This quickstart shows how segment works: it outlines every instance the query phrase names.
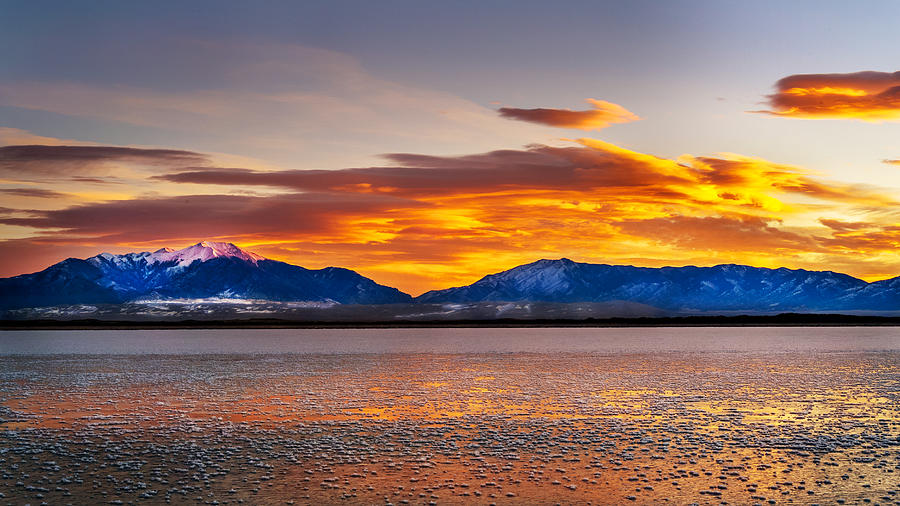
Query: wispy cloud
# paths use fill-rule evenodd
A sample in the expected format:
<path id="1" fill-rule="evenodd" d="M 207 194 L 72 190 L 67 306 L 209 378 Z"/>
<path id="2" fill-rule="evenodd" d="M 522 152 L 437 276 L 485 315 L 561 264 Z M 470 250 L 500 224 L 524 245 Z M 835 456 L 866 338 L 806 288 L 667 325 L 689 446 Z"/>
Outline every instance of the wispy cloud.
<path id="1" fill-rule="evenodd" d="M 599 130 L 617 123 L 626 123 L 639 120 L 637 115 L 617 104 L 611 102 L 593 99 L 585 100 L 594 107 L 590 110 L 579 110 L 575 111 L 568 109 L 538 108 L 527 109 L 519 108 L 503 107 L 498 110 L 499 115 L 505 118 L 557 127 L 585 130 Z"/>
<path id="2" fill-rule="evenodd" d="M 814 119 L 856 119 L 868 121 L 893 121 L 900 120 L 900 71 L 890 73 L 886 72 L 864 71 L 855 73 L 837 74 L 804 74 L 792 75 L 779 80 L 776 84 L 776 92 L 768 97 L 771 110 L 755 111 L 777 116 Z"/>
<path id="3" fill-rule="evenodd" d="M 98 143 L 81 141 L 73 139 L 61 139 L 53 137 L 38 135 L 27 130 L 10 127 L 0 127 L 0 146 L 11 145 L 36 145 L 53 146 L 66 145 L 70 146 L 79 145 L 95 145 Z"/>
<path id="4" fill-rule="evenodd" d="M 40 188 L 5 188 L 0 190 L 0 194 L 23 197 L 44 198 L 61 198 L 67 195 L 64 193 L 53 190 Z"/>
<path id="5" fill-rule="evenodd" d="M 822 245 L 827 247 L 834 254 L 853 254 L 872 255 L 876 253 L 883 253 L 894 254 L 900 247 L 900 225 L 893 223 L 863 222 L 845 222 L 838 220 L 821 220 L 822 224 L 833 230 L 830 236 L 818 238 Z"/>
<path id="6" fill-rule="evenodd" d="M 119 162 L 129 162 L 143 165 L 164 166 L 182 166 L 206 163 L 208 159 L 205 155 L 189 151 L 164 149 L 146 149 L 111 146 L 22 145 L 0 146 L 0 173 L 26 173 L 32 176 L 42 174 L 60 174 L 83 175 L 92 173 L 103 168 L 106 163 Z"/>
<path id="7" fill-rule="evenodd" d="M 191 54 L 200 59 L 216 62 L 216 76 L 190 87 L 144 87 L 114 82 L 105 85 L 80 82 L 28 82 L 0 80 L 0 105 L 113 122 L 155 132 L 157 138 L 169 138 L 172 145 L 202 146 L 205 151 L 240 153 L 285 165 L 295 163 L 329 167 L 352 160 L 368 159 L 373 152 L 421 149 L 454 153 L 547 138 L 536 126 L 511 124 L 496 116 L 496 111 L 450 93 L 404 84 L 368 72 L 356 58 L 338 51 L 294 45 L 182 41 L 175 46 L 170 40 L 168 50 Z M 157 67 L 161 75 L 182 72 L 163 59 L 151 57 L 146 64 Z"/>

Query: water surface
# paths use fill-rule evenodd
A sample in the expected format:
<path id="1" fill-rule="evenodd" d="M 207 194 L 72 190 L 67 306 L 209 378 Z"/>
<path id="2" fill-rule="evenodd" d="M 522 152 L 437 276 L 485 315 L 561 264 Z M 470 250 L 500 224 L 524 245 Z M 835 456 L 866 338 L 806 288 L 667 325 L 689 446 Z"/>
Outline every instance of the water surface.
<path id="1" fill-rule="evenodd" d="M 516 503 L 834 504 L 900 504 L 900 335 L 896 328 L 763 328 L 518 329 L 212 330 L 0 332 L 0 489 L 10 503 L 274 503 L 427 504 Z"/>
<path id="2" fill-rule="evenodd" d="M 504 353 L 519 352 L 542 353 L 589 352 L 607 353 L 753 351 L 781 352 L 792 351 L 883 351 L 900 350 L 900 327 L 653 327 L 649 328 L 408 328 L 386 329 L 185 329 L 163 330 L 45 330 L 0 332 L 0 354 L 142 354 L 341 353 Z"/>

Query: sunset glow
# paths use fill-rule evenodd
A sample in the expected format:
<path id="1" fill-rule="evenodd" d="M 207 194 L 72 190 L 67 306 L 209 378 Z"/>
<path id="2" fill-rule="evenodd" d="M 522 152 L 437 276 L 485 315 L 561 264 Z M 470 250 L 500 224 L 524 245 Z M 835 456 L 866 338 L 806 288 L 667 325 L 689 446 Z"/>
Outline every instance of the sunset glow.
<path id="1" fill-rule="evenodd" d="M 782 116 L 817 119 L 858 119 L 868 121 L 890 121 L 900 119 L 900 72 L 889 73 L 883 72 L 859 72 L 850 74 L 794 75 L 779 80 L 777 84 L 777 93 L 769 97 L 774 110 L 767 113 Z"/>
<path id="2" fill-rule="evenodd" d="M 840 271 L 871 281 L 900 275 L 900 176 L 897 172 L 900 73 L 892 69 L 866 70 L 869 61 L 845 73 L 806 74 L 805 52 L 785 44 L 777 66 L 761 63 L 732 80 L 710 68 L 703 74 L 669 67 L 649 48 L 687 48 L 698 41 L 670 36 L 661 41 L 603 46 L 606 51 L 587 51 L 612 41 L 601 28 L 538 26 L 542 16 L 532 11 L 521 19 L 551 48 L 580 39 L 588 49 L 544 64 L 564 78 L 550 84 L 540 64 L 517 59 L 486 69 L 490 54 L 522 54 L 497 37 L 470 61 L 426 62 L 410 52 L 383 62 L 364 49 L 367 43 L 394 43 L 378 26 L 368 26 L 347 46 L 335 45 L 314 28 L 305 39 L 289 31 L 268 35 L 258 27 L 234 25 L 245 37 L 186 36 L 183 28 L 171 28 L 157 46 L 137 36 L 130 55 L 108 47 L 107 35 L 81 36 L 76 48 L 20 45 L 34 62 L 17 61 L 0 82 L 0 218 L 0 277 L 37 271 L 66 257 L 183 247 L 201 240 L 228 241 L 271 258 L 313 268 L 340 265 L 412 294 L 472 282 L 486 274 L 543 258 L 650 266 L 728 263 Z M 655 62 L 661 75 L 654 79 L 628 64 L 611 71 L 614 56 Z M 706 14 L 732 27 L 739 40 L 747 23 L 711 7 Z M 110 67 L 99 68 L 76 51 L 109 51 Z M 23 8 L 3 24 L 34 24 L 36 13 Z M 875 34 L 859 33 L 859 47 L 892 45 Z M 854 68 L 852 61 L 816 62 L 821 72 Z M 455 85 L 421 74 L 455 72 Z M 422 48 L 443 48 L 452 42 L 426 38 Z M 711 66 L 731 64 L 724 54 L 711 53 Z M 674 28 L 651 25 L 639 29 L 645 35 Z M 123 8 L 109 14 L 127 19 L 136 14 Z M 782 118 L 849 120 L 793 122 Z M 84 65 L 62 66 L 64 56 Z"/>

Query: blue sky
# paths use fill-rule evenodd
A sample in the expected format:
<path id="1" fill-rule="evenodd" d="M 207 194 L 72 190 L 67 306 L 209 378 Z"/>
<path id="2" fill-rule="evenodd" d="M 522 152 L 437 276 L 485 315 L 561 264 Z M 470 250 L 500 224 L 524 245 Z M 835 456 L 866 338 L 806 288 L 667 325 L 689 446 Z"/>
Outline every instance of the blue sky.
<path id="1" fill-rule="evenodd" d="M 794 163 L 811 163 L 833 171 L 848 163 L 872 176 L 891 177 L 871 168 L 900 130 L 861 124 L 798 126 L 742 113 L 759 107 L 776 80 L 790 74 L 871 70 L 892 71 L 900 39 L 892 20 L 900 19 L 900 4 L 891 1 L 856 4 L 841 2 L 564 2 L 560 5 L 543 2 L 266 2 L 263 8 L 249 2 L 5 2 L 0 20 L 0 43 L 9 50 L 0 73 L 5 82 L 68 82 L 135 87 L 157 91 L 201 90 L 225 86 L 226 75 L 241 58 L 240 45 L 290 44 L 331 50 L 353 57 L 371 75 L 418 88 L 448 93 L 489 108 L 495 103 L 523 107 L 578 107 L 588 97 L 612 101 L 640 114 L 646 121 L 604 132 L 604 138 L 664 156 L 746 150 Z M 86 126 L 93 140 L 122 142 L 127 134 L 132 142 L 152 144 L 174 137 L 128 125 L 82 122 L 7 106 L 0 112 L 33 130 L 56 136 L 77 138 Z M 859 136 L 856 142 L 827 155 L 816 155 L 818 140 L 847 136 Z M 282 155 L 278 160 L 304 167 L 304 157 Z M 782 139 L 788 136 L 803 146 L 791 153 Z M 212 45 L 204 50 L 184 47 L 196 41 Z M 197 140 L 212 147 L 217 144 L 198 131 Z M 876 151 L 868 162 L 861 151 Z M 387 142 L 383 150 L 393 152 L 395 145 Z"/>

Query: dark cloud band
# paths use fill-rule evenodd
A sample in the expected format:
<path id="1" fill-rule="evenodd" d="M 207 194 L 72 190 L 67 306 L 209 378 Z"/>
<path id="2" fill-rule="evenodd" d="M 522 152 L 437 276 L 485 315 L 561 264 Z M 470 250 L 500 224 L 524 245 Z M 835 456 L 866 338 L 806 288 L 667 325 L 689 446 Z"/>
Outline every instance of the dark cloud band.
<path id="1" fill-rule="evenodd" d="M 34 175 L 82 175 L 96 171 L 109 162 L 128 162 L 141 165 L 168 166 L 201 165 L 207 163 L 208 159 L 206 155 L 189 151 L 165 149 L 148 149 L 112 146 L 66 146 L 44 145 L 9 145 L 0 147 L 0 171 L 11 173 L 28 173 Z"/>

